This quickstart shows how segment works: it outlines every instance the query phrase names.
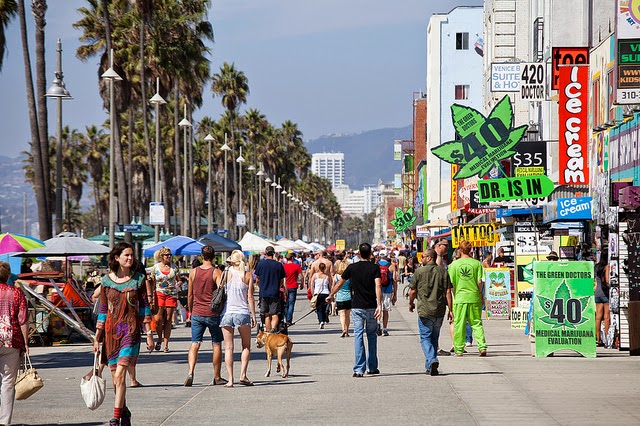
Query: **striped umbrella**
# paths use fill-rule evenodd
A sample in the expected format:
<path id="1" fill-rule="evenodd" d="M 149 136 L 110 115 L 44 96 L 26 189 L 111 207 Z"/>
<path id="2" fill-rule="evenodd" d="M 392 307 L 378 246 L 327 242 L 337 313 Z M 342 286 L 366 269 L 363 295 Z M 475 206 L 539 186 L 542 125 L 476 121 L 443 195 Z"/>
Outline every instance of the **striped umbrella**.
<path id="1" fill-rule="evenodd" d="M 36 238 L 20 234 L 2 233 L 4 234 L 0 234 L 0 254 L 29 251 L 35 248 L 44 247 L 44 243 Z"/>

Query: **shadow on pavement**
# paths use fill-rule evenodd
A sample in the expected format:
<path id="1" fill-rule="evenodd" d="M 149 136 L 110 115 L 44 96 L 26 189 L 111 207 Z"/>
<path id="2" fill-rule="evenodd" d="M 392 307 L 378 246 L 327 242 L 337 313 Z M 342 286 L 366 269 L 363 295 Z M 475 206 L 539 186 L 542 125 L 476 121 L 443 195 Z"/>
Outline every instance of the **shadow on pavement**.
<path id="1" fill-rule="evenodd" d="M 470 375 L 503 375 L 503 373 L 502 372 L 494 371 L 486 371 L 482 372 L 453 372 L 445 373 L 441 372 L 437 375 L 442 376 L 452 376 L 463 375 L 461 376 Z"/>

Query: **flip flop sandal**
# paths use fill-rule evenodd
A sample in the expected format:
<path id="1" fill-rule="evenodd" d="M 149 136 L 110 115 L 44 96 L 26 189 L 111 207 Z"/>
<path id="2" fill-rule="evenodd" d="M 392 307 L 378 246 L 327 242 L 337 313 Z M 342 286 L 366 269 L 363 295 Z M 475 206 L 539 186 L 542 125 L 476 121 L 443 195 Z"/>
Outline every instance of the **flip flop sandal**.
<path id="1" fill-rule="evenodd" d="M 254 383 L 251 381 L 247 379 L 243 379 L 245 380 L 240 380 L 238 383 L 245 386 L 254 386 Z"/>
<path id="2" fill-rule="evenodd" d="M 157 344 L 156 342 L 155 349 L 156 351 L 160 351 L 161 347 L 161 343 L 159 341 Z"/>
<path id="3" fill-rule="evenodd" d="M 129 387 L 134 388 L 144 387 L 144 385 L 139 382 L 135 383 L 137 384 L 133 384 Z"/>
<path id="4" fill-rule="evenodd" d="M 164 349 L 164 353 L 170 353 L 170 351 L 168 347 L 165 347 Z"/>

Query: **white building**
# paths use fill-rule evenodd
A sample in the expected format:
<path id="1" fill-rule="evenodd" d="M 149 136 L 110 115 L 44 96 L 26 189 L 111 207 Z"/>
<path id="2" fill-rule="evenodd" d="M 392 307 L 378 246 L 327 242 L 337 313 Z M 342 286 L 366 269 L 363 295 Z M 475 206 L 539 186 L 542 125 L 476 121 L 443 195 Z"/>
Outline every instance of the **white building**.
<path id="1" fill-rule="evenodd" d="M 429 220 L 447 219 L 447 215 L 451 212 L 451 166 L 433 155 L 429 150 L 443 143 L 457 139 L 452 122 L 450 106 L 455 103 L 472 107 L 479 111 L 483 110 L 483 59 L 482 55 L 483 35 L 483 10 L 481 6 L 476 7 L 460 6 L 445 14 L 435 14 L 430 19 L 427 31 L 427 71 L 426 86 L 428 108 L 427 113 L 427 178 L 428 194 L 426 202 L 429 210 Z"/>
<path id="2" fill-rule="evenodd" d="M 354 215 L 361 216 L 373 212 L 379 204 L 379 194 L 377 186 L 368 186 L 361 190 L 350 191 L 348 185 L 339 185 L 333 188 L 332 190 L 341 208 L 342 213 L 349 215 Z"/>
<path id="3" fill-rule="evenodd" d="M 345 168 L 344 153 L 317 153 L 312 155 L 312 159 L 311 172 L 317 175 L 328 180 L 333 187 L 344 184 Z"/>

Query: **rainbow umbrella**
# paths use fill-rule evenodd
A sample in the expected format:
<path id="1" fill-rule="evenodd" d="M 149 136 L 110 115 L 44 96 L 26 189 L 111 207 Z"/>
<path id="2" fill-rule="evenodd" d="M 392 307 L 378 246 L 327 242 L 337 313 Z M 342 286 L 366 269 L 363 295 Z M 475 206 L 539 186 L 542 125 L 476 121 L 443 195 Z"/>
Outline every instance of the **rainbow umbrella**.
<path id="1" fill-rule="evenodd" d="M 29 251 L 36 248 L 44 247 L 44 243 L 36 238 L 20 234 L 2 233 L 4 234 L 0 234 L 0 254 Z"/>

